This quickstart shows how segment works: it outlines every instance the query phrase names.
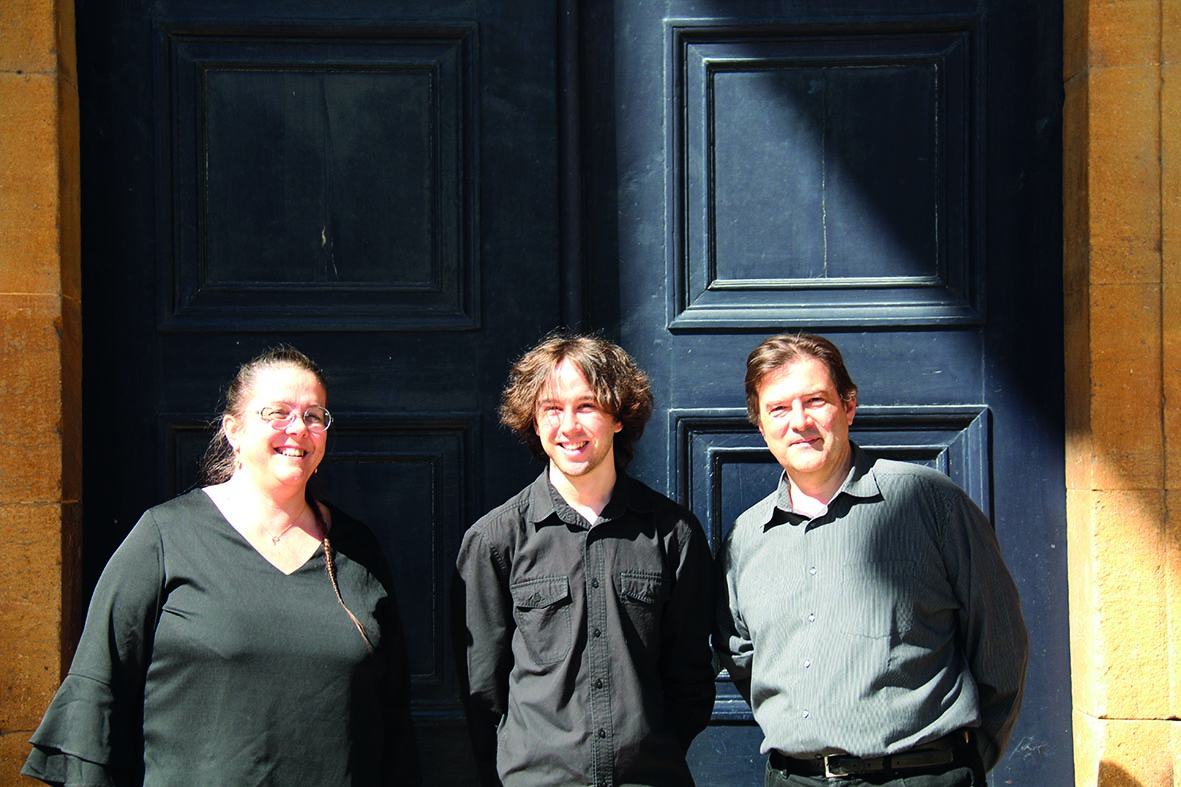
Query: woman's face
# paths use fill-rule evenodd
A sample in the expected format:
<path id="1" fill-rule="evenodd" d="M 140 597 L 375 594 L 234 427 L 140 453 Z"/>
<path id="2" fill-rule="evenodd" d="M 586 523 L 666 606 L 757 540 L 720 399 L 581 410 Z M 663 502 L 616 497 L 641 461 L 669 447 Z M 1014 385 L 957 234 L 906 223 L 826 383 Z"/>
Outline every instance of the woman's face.
<path id="1" fill-rule="evenodd" d="M 263 489 L 277 492 L 282 489 L 302 491 L 323 458 L 326 442 L 326 431 L 309 431 L 302 414 L 313 406 L 326 407 L 326 392 L 314 373 L 296 366 L 284 365 L 264 368 L 256 372 L 249 398 L 240 414 L 224 417 L 225 432 L 239 463 L 233 477 L 248 480 Z M 258 414 L 264 408 L 279 408 L 301 414 L 285 426 L 277 428 Z"/>

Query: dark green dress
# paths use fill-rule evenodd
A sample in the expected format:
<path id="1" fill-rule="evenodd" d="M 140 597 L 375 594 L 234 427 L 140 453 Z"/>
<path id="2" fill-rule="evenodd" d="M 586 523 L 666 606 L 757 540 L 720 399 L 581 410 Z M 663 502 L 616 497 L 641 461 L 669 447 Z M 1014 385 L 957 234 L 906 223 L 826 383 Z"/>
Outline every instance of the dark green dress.
<path id="1" fill-rule="evenodd" d="M 333 508 L 331 538 L 341 595 L 366 628 L 375 647 L 373 656 L 334 594 L 322 550 L 289 576 L 269 564 L 224 518 L 207 494 L 198 489 L 146 512 L 107 564 L 93 596 L 82 638 L 69 673 L 32 739 L 34 748 L 21 772 L 50 783 L 72 785 L 361 785 L 418 784 L 419 772 L 409 706 L 409 681 L 405 644 L 388 569 L 377 541 L 362 523 Z"/>

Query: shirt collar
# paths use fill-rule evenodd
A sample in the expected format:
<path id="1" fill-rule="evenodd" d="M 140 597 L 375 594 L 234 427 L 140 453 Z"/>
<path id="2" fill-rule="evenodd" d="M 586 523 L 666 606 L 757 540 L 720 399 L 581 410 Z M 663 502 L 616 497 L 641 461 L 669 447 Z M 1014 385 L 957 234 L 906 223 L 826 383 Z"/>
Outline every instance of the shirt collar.
<path id="1" fill-rule="evenodd" d="M 562 523 L 578 526 L 585 526 L 585 519 L 570 506 L 551 483 L 547 466 L 530 486 L 529 497 L 530 520 L 537 526 Z M 600 521 L 604 522 L 619 518 L 629 509 L 639 512 L 653 512 L 654 502 L 636 485 L 632 484 L 625 471 L 617 467 L 617 476 L 610 499 L 600 515 Z"/>
<path id="2" fill-rule="evenodd" d="M 872 469 L 873 459 L 851 440 L 850 445 L 853 464 L 841 486 L 829 504 L 830 510 L 833 502 L 843 494 L 863 500 L 880 496 L 880 490 Z M 781 472 L 776 493 L 767 497 L 756 507 L 756 521 L 762 522 L 764 531 L 793 518 L 799 519 L 801 515 L 795 512 L 791 507 L 790 484 L 786 472 Z"/>

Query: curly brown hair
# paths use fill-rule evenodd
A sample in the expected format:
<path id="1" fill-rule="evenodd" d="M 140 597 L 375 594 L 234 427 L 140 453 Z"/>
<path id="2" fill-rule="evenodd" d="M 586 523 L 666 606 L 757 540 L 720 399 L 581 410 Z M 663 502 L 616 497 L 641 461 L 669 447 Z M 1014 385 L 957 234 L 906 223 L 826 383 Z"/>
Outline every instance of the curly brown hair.
<path id="1" fill-rule="evenodd" d="M 815 358 L 827 367 L 841 401 L 848 402 L 856 395 L 858 389 L 847 369 L 840 351 L 832 342 L 821 336 L 801 333 L 797 334 L 782 334 L 770 337 L 761 342 L 748 356 L 745 380 L 745 391 L 748 418 L 753 425 L 759 425 L 759 391 L 765 378 L 783 367 L 803 358 Z"/>
<path id="2" fill-rule="evenodd" d="M 634 444 L 640 438 L 653 410 L 653 398 L 649 377 L 626 351 L 600 336 L 556 331 L 549 334 L 517 360 L 511 368 L 498 411 L 501 423 L 516 433 L 536 458 L 545 459 L 546 455 L 536 430 L 538 397 L 547 380 L 562 361 L 569 361 L 578 368 L 595 394 L 597 405 L 615 418 L 623 427 L 614 436 L 615 463 L 622 469 L 634 458 Z"/>

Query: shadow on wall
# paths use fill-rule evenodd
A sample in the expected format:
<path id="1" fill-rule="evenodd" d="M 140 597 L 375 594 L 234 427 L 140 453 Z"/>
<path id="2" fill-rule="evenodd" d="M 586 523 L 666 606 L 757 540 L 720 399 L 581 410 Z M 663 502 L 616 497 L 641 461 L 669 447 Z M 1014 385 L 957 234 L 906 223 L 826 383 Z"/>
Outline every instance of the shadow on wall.
<path id="1" fill-rule="evenodd" d="M 1145 785 L 1122 768 L 1122 767 L 1105 760 L 1100 763 L 1097 783 L 1097 787 L 1155 787 L 1155 785 Z"/>

